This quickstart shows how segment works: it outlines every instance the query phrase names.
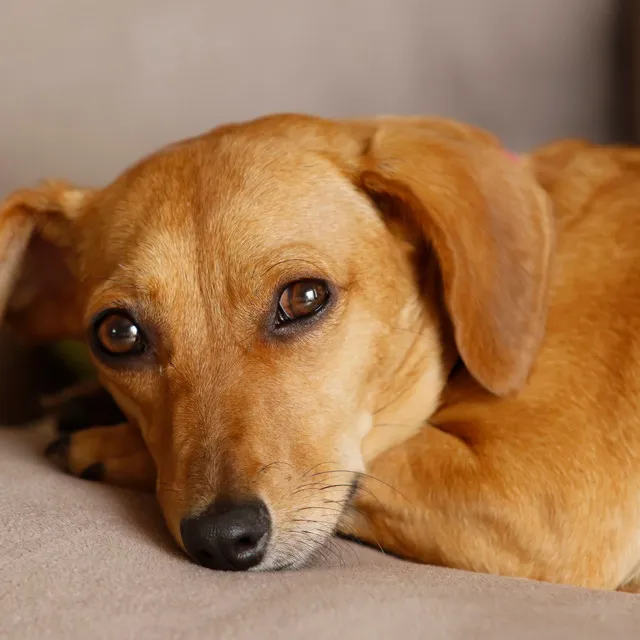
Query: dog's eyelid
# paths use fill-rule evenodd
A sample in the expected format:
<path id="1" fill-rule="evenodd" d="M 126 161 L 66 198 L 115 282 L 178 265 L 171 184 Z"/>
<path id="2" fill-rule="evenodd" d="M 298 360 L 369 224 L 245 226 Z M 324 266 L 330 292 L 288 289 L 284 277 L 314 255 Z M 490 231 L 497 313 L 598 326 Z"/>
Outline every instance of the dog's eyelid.
<path id="1" fill-rule="evenodd" d="M 90 302 L 85 313 L 85 328 L 88 330 L 101 315 L 111 311 L 117 311 L 125 313 L 137 321 L 141 320 L 141 316 L 145 314 L 140 313 L 139 305 L 133 300 L 123 296 L 115 297 L 100 295 Z"/>

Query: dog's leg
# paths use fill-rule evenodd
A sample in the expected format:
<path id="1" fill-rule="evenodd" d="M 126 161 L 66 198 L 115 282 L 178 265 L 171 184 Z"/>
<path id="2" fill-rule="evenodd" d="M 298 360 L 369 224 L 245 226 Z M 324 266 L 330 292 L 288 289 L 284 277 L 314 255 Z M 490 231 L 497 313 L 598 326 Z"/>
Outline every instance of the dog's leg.
<path id="1" fill-rule="evenodd" d="M 587 538 L 575 537 L 572 532 L 578 529 L 582 512 L 579 507 L 564 505 L 574 495 L 579 504 L 581 494 L 572 489 L 572 496 L 550 492 L 545 487 L 559 486 L 559 481 L 546 486 L 544 478 L 549 471 L 542 460 L 538 463 L 543 469 L 533 469 L 525 464 L 512 465 L 509 461 L 519 459 L 503 449 L 501 443 L 483 442 L 482 447 L 474 448 L 461 438 L 428 425 L 412 438 L 378 455 L 367 467 L 368 474 L 362 474 L 351 509 L 347 508 L 339 529 L 341 533 L 404 558 L 426 563 L 495 574 L 531 578 L 551 582 L 612 589 L 619 586 L 619 555 L 615 548 L 622 548 L 624 538 L 613 540 L 606 528 L 599 530 L 595 522 Z M 567 475 L 566 484 L 580 488 L 579 479 Z"/>
<path id="2" fill-rule="evenodd" d="M 115 426 L 95 427 L 65 434 L 47 447 L 47 454 L 70 473 L 85 479 L 98 480 L 116 485 L 154 491 L 156 479 L 156 468 L 138 429 L 126 422 Z"/>
<path id="3" fill-rule="evenodd" d="M 42 401 L 43 408 L 56 419 L 58 433 L 62 435 L 84 429 L 89 429 L 96 425 L 105 426 L 116 425 L 125 422 L 126 418 L 109 393 L 98 381 L 89 381 L 64 390 L 52 396 L 45 397 Z"/>
<path id="4" fill-rule="evenodd" d="M 477 546 L 480 541 L 478 532 L 469 527 L 469 514 L 464 514 L 464 505 L 469 503 L 468 486 L 477 493 L 473 502 L 480 502 L 487 490 L 472 455 L 467 447 L 455 437 L 431 427 L 426 428 L 405 442 L 378 455 L 367 466 L 367 473 L 362 475 L 351 508 L 347 508 L 339 529 L 341 533 L 405 558 L 426 563 L 459 567 L 482 562 Z"/>
<path id="5" fill-rule="evenodd" d="M 52 413 L 56 420 L 58 438 L 47 447 L 47 454 L 64 469 L 70 473 L 86 479 L 99 480 L 112 484 L 146 490 L 154 490 L 156 473 L 154 464 L 138 429 L 126 422 L 126 418 L 108 392 L 97 382 L 89 382 L 66 390 L 43 400 L 44 407 Z"/>

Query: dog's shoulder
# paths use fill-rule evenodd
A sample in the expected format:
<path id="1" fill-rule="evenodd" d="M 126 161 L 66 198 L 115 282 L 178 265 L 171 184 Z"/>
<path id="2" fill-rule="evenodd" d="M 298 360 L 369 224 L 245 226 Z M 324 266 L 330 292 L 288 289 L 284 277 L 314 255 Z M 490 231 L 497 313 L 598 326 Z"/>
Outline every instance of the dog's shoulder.
<path id="1" fill-rule="evenodd" d="M 578 139 L 566 139 L 547 144 L 535 150 L 529 157 L 531 167 L 537 180 L 549 194 L 553 202 L 556 220 L 561 227 L 570 225 L 591 215 L 607 218 L 612 209 L 617 209 L 640 196 L 640 147 L 616 145 L 599 145 Z"/>

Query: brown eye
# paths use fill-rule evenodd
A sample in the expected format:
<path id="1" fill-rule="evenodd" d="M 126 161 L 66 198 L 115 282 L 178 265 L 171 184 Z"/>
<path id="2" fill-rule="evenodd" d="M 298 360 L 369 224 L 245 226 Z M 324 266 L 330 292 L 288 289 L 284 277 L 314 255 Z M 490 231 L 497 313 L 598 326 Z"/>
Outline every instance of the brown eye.
<path id="1" fill-rule="evenodd" d="M 125 312 L 113 311 L 102 315 L 94 325 L 94 342 L 100 351 L 109 356 L 117 357 L 138 355 L 144 352 L 147 346 L 146 340 L 141 330 L 136 324 Z"/>
<path id="2" fill-rule="evenodd" d="M 329 299 L 329 289 L 326 283 L 320 280 L 303 280 L 288 285 L 282 293 L 279 300 L 278 315 L 278 322 L 281 324 L 313 315 L 322 309 Z"/>

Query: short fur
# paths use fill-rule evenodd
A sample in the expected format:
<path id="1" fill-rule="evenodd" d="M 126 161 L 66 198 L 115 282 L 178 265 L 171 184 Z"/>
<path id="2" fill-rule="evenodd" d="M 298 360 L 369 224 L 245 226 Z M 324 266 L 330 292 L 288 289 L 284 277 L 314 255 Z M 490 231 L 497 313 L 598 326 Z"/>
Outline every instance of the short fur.
<path id="1" fill-rule="evenodd" d="M 56 448 L 70 472 L 123 484 L 155 488 L 170 530 L 181 545 L 180 519 L 199 512 L 218 497 L 258 495 L 267 503 L 275 528 L 261 569 L 301 566 L 336 529 L 407 558 L 466 569 L 608 589 L 633 588 L 640 566 L 640 151 L 566 140 L 514 161 L 493 136 L 472 127 L 441 119 L 402 118 L 338 121 L 286 114 L 225 127 L 163 149 L 130 169 L 105 189 L 86 190 L 55 183 L 13 193 L 0 209 L 0 315 L 26 336 L 40 341 L 86 336 L 93 315 L 112 306 L 131 308 L 154 336 L 154 361 L 130 368 L 113 368 L 96 359 L 101 380 L 127 416 L 126 424 L 80 431 Z M 332 305 L 317 322 L 282 339 L 267 330 L 274 295 L 286 282 L 319 276 L 333 283 Z M 346 506 L 354 478 L 360 483 L 351 509 Z"/>

